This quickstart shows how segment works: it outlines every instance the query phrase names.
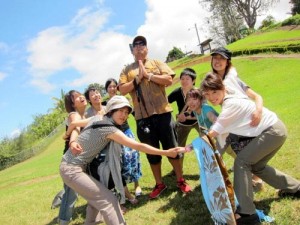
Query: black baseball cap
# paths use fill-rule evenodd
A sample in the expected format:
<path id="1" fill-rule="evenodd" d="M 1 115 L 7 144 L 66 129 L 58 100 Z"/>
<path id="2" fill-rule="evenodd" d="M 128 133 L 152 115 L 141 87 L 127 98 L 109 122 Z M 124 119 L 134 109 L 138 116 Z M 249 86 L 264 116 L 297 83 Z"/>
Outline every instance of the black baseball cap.
<path id="1" fill-rule="evenodd" d="M 211 54 L 211 56 L 213 56 L 217 54 L 219 54 L 223 56 L 225 58 L 229 60 L 231 60 L 232 52 L 227 49 L 223 47 L 218 47 L 220 48 L 217 48 L 214 50 L 213 51 Z"/>
<path id="2" fill-rule="evenodd" d="M 147 47 L 147 41 L 145 37 L 143 36 L 136 36 L 133 40 L 132 44 L 134 45 L 135 42 L 140 41 L 144 42 Z"/>

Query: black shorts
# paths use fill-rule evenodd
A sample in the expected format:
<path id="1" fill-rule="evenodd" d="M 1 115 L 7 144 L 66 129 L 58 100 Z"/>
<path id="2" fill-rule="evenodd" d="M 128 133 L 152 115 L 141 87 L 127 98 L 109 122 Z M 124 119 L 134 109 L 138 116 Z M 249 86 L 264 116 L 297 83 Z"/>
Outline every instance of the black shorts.
<path id="1" fill-rule="evenodd" d="M 147 118 L 141 119 L 136 121 L 137 125 L 137 135 L 141 143 L 145 143 L 157 148 L 160 148 L 160 143 L 164 150 L 178 146 L 177 143 L 174 128 L 172 117 L 172 115 L 169 111 L 169 113 L 160 114 L 156 114 L 151 116 Z M 147 154 L 147 159 L 150 164 L 157 164 L 161 162 L 162 156 L 158 155 L 153 155 Z M 179 159 L 178 155 L 175 159 Z"/>

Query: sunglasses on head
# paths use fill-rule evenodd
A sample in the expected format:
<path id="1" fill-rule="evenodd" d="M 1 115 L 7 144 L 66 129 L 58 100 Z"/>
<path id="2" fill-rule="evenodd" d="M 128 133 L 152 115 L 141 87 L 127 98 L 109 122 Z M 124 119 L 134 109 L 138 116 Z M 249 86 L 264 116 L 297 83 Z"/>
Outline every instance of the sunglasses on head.
<path id="1" fill-rule="evenodd" d="M 141 46 L 145 46 L 146 44 L 142 41 L 137 41 L 139 42 L 134 42 L 133 45 L 133 47 Z"/>

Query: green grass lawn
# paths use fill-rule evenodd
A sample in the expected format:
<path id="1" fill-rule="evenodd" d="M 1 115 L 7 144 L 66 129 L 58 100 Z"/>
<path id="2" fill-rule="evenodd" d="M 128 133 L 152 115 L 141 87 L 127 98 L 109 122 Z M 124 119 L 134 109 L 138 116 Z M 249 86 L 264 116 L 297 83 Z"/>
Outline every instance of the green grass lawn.
<path id="1" fill-rule="evenodd" d="M 58 170 L 64 145 L 62 138 L 63 130 L 55 136 L 43 152 L 32 158 L 7 169 L 0 171 L 0 224 L 11 225 L 49 225 L 56 224 L 58 209 L 50 210 L 52 200 L 56 193 L 62 189 L 62 183 Z M 300 58 L 285 58 L 278 54 L 264 57 L 251 58 L 247 57 L 236 57 L 232 59 L 234 65 L 237 69 L 240 76 L 245 82 L 263 97 L 265 106 L 276 113 L 285 123 L 289 133 L 286 143 L 272 160 L 270 164 L 300 180 L 300 138 L 299 123 L 300 119 L 299 108 L 300 96 Z M 183 196 L 177 189 L 174 176 L 169 175 L 171 167 L 166 158 L 163 158 L 162 172 L 164 181 L 168 185 L 168 189 L 163 193 L 159 199 L 149 201 L 147 196 L 152 190 L 154 182 L 146 157 L 142 152 L 141 159 L 143 176 L 140 180 L 144 195 L 139 198 L 139 205 L 125 205 L 129 210 L 125 217 L 129 225 L 213 225 L 202 196 L 199 180 L 199 170 L 194 153 L 186 154 L 184 161 L 184 173 L 186 179 L 193 189 L 192 193 Z M 263 192 L 255 194 L 255 202 L 257 207 L 276 219 L 276 225 L 289 225 L 300 224 L 300 200 L 284 199 L 278 198 L 274 189 L 266 185 Z M 284 46 L 290 43 L 299 43 L 300 32 L 296 29 L 288 29 L 255 34 L 228 46 L 232 50 L 245 49 L 259 47 L 267 47 L 275 44 Z M 200 57 L 188 57 L 169 63 L 178 76 L 184 67 L 191 67 L 197 71 L 196 87 L 200 83 L 202 78 L 210 69 L 210 62 L 203 59 L 208 56 Z M 84 224 L 86 201 L 80 197 L 75 207 L 74 219 L 71 224 Z M 225 154 L 224 159 L 228 167 L 232 167 L 232 158 Z M 129 123 L 134 133 L 136 129 L 134 120 L 131 116 Z M 189 136 L 188 143 L 198 136 L 194 130 Z M 177 83 L 167 89 L 168 94 L 180 84 Z M 174 116 L 177 112 L 177 106 L 173 104 Z M 129 189 L 133 191 L 133 185 L 129 183 Z"/>
<path id="2" fill-rule="evenodd" d="M 228 48 L 233 51 L 257 48 L 267 48 L 273 46 L 282 46 L 292 44 L 299 44 L 300 40 L 300 31 L 299 27 L 292 26 L 288 28 L 286 27 L 285 27 L 271 31 L 265 32 L 258 32 L 254 34 L 244 38 L 237 42 L 231 43 L 233 44 L 228 45 Z"/>
<path id="3" fill-rule="evenodd" d="M 58 209 L 51 210 L 50 208 L 53 197 L 62 187 L 62 182 L 58 172 L 58 168 L 63 148 L 62 131 L 54 137 L 50 145 L 40 154 L 26 161 L 0 172 L 0 223 L 8 225 L 27 225 L 56 224 Z M 261 94 L 264 100 L 264 105 L 276 112 L 285 123 L 290 133 L 285 144 L 275 157 L 271 160 L 270 164 L 300 180 L 299 129 L 300 76 L 299 70 L 300 58 L 261 58 L 254 60 L 243 57 L 233 58 L 233 64 L 237 69 L 241 78 L 256 91 Z M 145 224 L 154 225 L 159 224 L 186 225 L 213 224 L 201 194 L 198 165 L 194 153 L 186 154 L 184 164 L 184 174 L 188 182 L 193 188 L 193 192 L 187 195 L 183 195 L 176 189 L 175 177 L 168 175 L 172 168 L 164 157 L 162 169 L 164 178 L 168 188 L 159 199 L 150 201 L 146 198 L 155 183 L 145 156 L 142 152 L 141 156 L 143 177 L 139 180 L 145 195 L 139 197 L 140 203 L 136 205 L 125 205 L 129 210 L 125 217 L 128 223 L 132 225 L 139 224 Z M 276 190 L 266 185 L 265 191 L 254 195 L 257 208 L 262 209 L 271 216 L 275 217 L 277 224 L 284 225 L 300 224 L 300 200 L 284 199 L 279 199 L 276 194 Z M 82 224 L 85 216 L 85 200 L 80 197 L 75 210 L 73 224 Z M 194 65 L 198 75 L 196 85 L 198 86 L 202 77 L 209 69 L 209 62 Z M 232 159 L 227 155 L 223 156 L 229 168 L 232 164 Z M 188 140 L 189 143 L 198 135 L 193 131 Z M 129 122 L 135 132 L 135 123 L 131 116 Z M 179 84 L 167 89 L 168 93 Z M 133 185 L 129 184 L 129 189 L 133 191 Z M 177 106 L 173 105 L 175 115 Z"/>

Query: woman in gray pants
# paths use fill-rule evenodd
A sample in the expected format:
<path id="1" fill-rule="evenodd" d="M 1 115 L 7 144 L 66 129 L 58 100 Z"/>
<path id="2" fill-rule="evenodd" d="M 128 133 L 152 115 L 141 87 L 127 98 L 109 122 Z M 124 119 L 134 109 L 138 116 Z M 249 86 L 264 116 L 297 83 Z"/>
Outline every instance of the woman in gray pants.
<path id="1" fill-rule="evenodd" d="M 115 148 L 110 148 L 111 152 L 109 153 L 112 159 L 109 166 L 112 171 L 116 171 L 111 173 L 116 189 L 122 189 L 121 174 L 117 170 L 120 166 L 120 151 L 122 145 L 150 154 L 163 155 L 170 157 L 177 157 L 176 148 L 163 151 L 146 144 L 140 143 L 128 137 L 118 128 L 127 120 L 128 116 L 132 109 L 127 99 L 123 96 L 114 96 L 108 103 L 106 107 L 107 113 L 102 120 L 97 116 L 93 117 L 86 126 L 80 133 L 76 139 L 74 139 L 74 134 L 71 135 L 70 148 L 74 145 L 80 144 L 82 152 L 74 156 L 70 149 L 64 154 L 60 167 L 60 173 L 63 180 L 66 184 L 80 195 L 87 200 L 88 204 L 86 215 L 85 224 L 97 224 L 97 217 L 101 214 L 106 224 L 113 225 L 126 224 L 121 211 L 118 199 L 106 186 L 105 184 L 98 181 L 86 173 L 86 165 L 92 161 L 102 150 L 106 149 L 106 145 L 111 145 Z M 79 132 L 76 128 L 73 133 Z"/>
<path id="2" fill-rule="evenodd" d="M 247 224 L 256 225 L 261 224 L 255 210 L 255 206 L 253 200 L 252 173 L 259 177 L 268 184 L 273 187 L 280 190 L 280 196 L 285 196 L 300 197 L 300 181 L 299 181 L 268 165 L 269 160 L 273 157 L 284 143 L 287 136 L 287 132 L 285 126 L 275 113 L 263 107 L 261 120 L 257 127 L 250 126 L 251 116 L 256 108 L 255 103 L 247 98 L 234 95 L 226 91 L 225 87 L 220 77 L 213 73 L 208 73 L 201 84 L 201 88 L 206 99 L 214 105 L 222 105 L 222 110 L 216 121 L 211 127 L 209 133 L 210 137 L 217 137 L 221 146 L 225 141 L 226 134 L 231 133 L 248 137 L 253 139 L 238 153 L 234 163 L 234 189 L 239 204 L 235 213 L 237 225 Z"/>

